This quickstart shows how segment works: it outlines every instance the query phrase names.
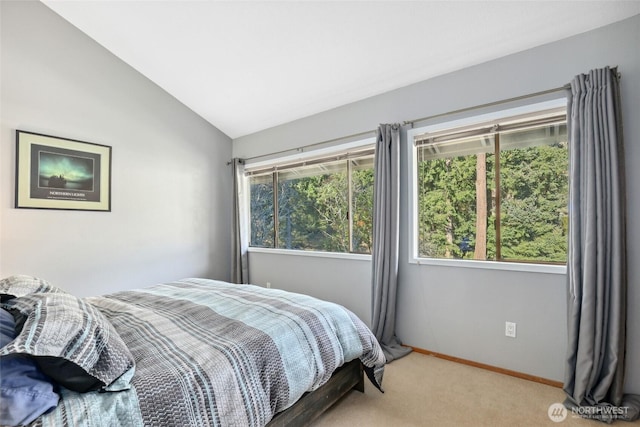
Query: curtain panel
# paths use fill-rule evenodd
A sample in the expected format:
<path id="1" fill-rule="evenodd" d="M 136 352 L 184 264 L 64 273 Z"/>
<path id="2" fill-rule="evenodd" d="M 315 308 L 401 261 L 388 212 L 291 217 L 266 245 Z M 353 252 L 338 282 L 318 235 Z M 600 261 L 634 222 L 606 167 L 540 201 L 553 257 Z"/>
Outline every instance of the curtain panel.
<path id="1" fill-rule="evenodd" d="M 232 163 L 233 185 L 233 197 L 234 197 L 232 213 L 232 261 L 231 282 L 241 284 L 248 284 L 249 280 L 248 257 L 249 237 L 249 224 L 245 214 L 247 205 L 248 195 L 245 182 L 244 173 L 244 159 L 233 158 Z"/>
<path id="2" fill-rule="evenodd" d="M 396 305 L 396 298 L 398 279 L 399 241 L 399 203 L 400 183 L 399 134 L 400 124 L 381 124 L 377 130 L 374 171 L 373 229 L 372 268 L 372 331 L 380 343 L 388 362 L 401 357 L 409 353 L 412 349 L 402 346 L 395 333 Z"/>
<path id="3" fill-rule="evenodd" d="M 567 272 L 567 313 L 568 341 L 564 388 L 567 398 L 565 405 L 571 408 L 580 407 L 580 413 L 588 417 L 610 422 L 616 419 L 636 419 L 640 408 L 640 396 L 623 395 L 624 380 L 627 298 L 625 177 L 618 72 L 608 67 L 577 76 L 572 80 L 567 113 L 570 160 L 569 229 Z"/>

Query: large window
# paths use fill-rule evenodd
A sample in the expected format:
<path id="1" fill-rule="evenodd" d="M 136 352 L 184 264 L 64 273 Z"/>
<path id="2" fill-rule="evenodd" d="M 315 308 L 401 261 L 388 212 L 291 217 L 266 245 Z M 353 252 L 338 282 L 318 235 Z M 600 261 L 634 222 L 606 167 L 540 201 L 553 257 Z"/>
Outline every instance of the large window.
<path id="1" fill-rule="evenodd" d="M 466 259 L 544 263 L 565 263 L 567 254 L 568 154 L 565 108 L 560 108 L 463 127 L 414 135 L 415 165 L 416 242 L 418 258 Z"/>
<path id="2" fill-rule="evenodd" d="M 370 253 L 372 237 L 373 165 L 373 149 L 366 150 L 292 164 L 283 164 L 261 169 L 251 170 L 247 173 L 250 187 L 250 210 L 251 246 L 258 247 L 352 253 Z"/>

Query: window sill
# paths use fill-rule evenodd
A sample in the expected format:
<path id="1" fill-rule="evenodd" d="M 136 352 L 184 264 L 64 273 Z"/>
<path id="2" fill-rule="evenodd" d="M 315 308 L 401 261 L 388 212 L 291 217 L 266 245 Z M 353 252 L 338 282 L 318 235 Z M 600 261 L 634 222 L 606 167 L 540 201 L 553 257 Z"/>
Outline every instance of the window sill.
<path id="1" fill-rule="evenodd" d="M 371 261 L 371 254 L 339 253 L 335 252 L 313 251 L 296 250 L 286 249 L 263 248 L 257 247 L 248 247 L 248 253 L 259 253 L 283 255 L 294 256 L 302 256 L 309 257 L 326 258 L 345 259 L 352 260 Z"/>
<path id="2" fill-rule="evenodd" d="M 555 274 L 565 275 L 567 271 L 566 265 L 555 265 L 528 263 L 507 262 L 487 261 L 462 260 L 456 259 L 442 259 L 420 258 L 411 258 L 408 263 L 422 265 L 430 265 L 463 268 L 469 268 L 525 272 Z"/>
<path id="3" fill-rule="evenodd" d="M 540 273 L 551 274 L 566 274 L 566 265 L 553 265 L 526 263 L 464 260 L 452 259 L 443 259 L 413 258 L 409 260 L 409 264 L 442 266 L 447 267 L 481 269 Z M 311 251 L 250 247 L 247 252 L 292 256 L 297 256 L 354 260 L 365 261 L 371 261 L 371 255 L 367 254 L 359 254 L 315 251 Z"/>

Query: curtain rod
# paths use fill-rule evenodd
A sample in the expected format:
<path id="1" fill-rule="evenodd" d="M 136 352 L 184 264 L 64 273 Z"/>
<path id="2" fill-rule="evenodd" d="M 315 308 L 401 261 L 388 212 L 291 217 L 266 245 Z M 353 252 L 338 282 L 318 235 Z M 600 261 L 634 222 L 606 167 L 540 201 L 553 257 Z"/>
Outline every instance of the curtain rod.
<path id="1" fill-rule="evenodd" d="M 313 143 L 299 147 L 279 151 L 266 154 L 249 157 L 242 159 L 244 161 L 252 160 L 274 156 L 276 156 L 287 153 L 298 153 L 306 151 L 310 148 L 331 143 L 334 142 L 358 137 L 368 135 L 377 131 L 374 129 L 349 135 Z M 227 165 L 231 164 L 230 160 Z"/>
<path id="2" fill-rule="evenodd" d="M 516 101 L 540 96 L 552 93 L 569 90 L 571 87 L 570 83 L 563 86 L 528 94 L 501 100 L 455 110 L 447 112 L 405 121 L 404 120 L 403 125 L 413 125 L 417 122 L 420 122 L 432 119 L 470 111 L 483 108 L 494 106 Z"/>
<path id="3" fill-rule="evenodd" d="M 405 121 L 403 122 L 403 126 L 410 125 L 420 122 L 436 118 L 444 117 L 474 110 L 503 104 L 520 100 L 541 96 L 548 94 L 569 90 L 571 87 L 570 83 L 560 87 L 514 97 L 506 99 L 450 111 L 443 113 L 433 115 Z M 294 152 L 302 152 L 308 149 L 316 146 L 323 145 L 338 141 L 366 135 L 377 131 L 374 129 L 345 136 L 306 145 L 301 147 L 278 151 L 262 155 L 254 156 L 242 159 L 243 161 L 252 160 Z M 227 165 L 231 164 L 230 160 Z"/>
<path id="4" fill-rule="evenodd" d="M 516 101 L 545 95 L 557 92 L 566 91 L 571 89 L 571 84 L 569 83 L 562 86 L 551 89 L 541 91 L 501 100 L 455 110 L 411 120 L 403 121 L 402 126 L 411 125 L 412 127 L 415 123 L 470 111 L 474 110 L 503 104 Z M 345 136 L 306 145 L 301 147 L 279 151 L 267 154 L 249 157 L 241 160 L 244 161 L 267 157 L 274 156 L 291 152 L 302 152 L 312 147 L 327 144 L 338 141 L 362 136 L 376 132 L 376 129 Z M 622 77 L 620 72 L 618 72 L 618 66 L 610 67 L 614 71 L 619 79 Z M 230 165 L 233 161 L 228 161 L 226 165 Z"/>
<path id="5" fill-rule="evenodd" d="M 571 83 L 564 84 L 565 85 L 551 89 L 541 91 L 501 100 L 488 103 L 460 109 L 411 120 L 405 121 L 404 120 L 403 125 L 413 125 L 414 123 L 436 118 L 442 117 L 474 110 L 498 105 L 516 101 L 545 95 L 557 92 L 571 90 Z M 619 80 L 623 77 L 618 70 L 618 66 L 608 67 L 615 72 Z"/>

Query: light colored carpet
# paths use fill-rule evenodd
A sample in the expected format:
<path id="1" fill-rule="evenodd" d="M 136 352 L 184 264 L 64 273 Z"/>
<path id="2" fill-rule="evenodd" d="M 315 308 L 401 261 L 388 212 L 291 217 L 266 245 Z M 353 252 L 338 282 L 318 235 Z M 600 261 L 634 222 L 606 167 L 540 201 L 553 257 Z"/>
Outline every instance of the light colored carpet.
<path id="1" fill-rule="evenodd" d="M 550 405 L 564 401 L 564 394 L 561 389 L 413 352 L 407 356 L 386 365 L 383 382 L 384 394 L 380 393 L 366 380 L 365 393 L 352 391 L 313 423 L 311 427 L 355 427 L 468 426 L 561 426 L 580 426 L 601 427 L 607 425 L 598 421 L 575 418 L 569 410 L 565 421 L 554 422 L 549 418 L 548 411 Z M 612 425 L 620 427 L 640 427 L 640 421 L 632 422 L 617 421 Z"/>

